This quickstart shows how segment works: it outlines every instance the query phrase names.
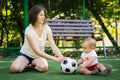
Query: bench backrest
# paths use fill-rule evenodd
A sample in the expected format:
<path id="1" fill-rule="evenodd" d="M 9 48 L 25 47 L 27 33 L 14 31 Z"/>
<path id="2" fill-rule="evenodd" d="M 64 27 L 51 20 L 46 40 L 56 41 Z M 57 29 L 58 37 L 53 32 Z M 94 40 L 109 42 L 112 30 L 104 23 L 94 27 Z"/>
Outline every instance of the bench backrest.
<path id="1" fill-rule="evenodd" d="M 92 21 L 90 20 L 69 20 L 55 19 L 47 19 L 47 22 L 50 27 L 51 27 L 53 34 L 53 36 L 64 36 L 62 37 L 69 36 L 77 37 L 84 36 L 92 36 L 92 34 L 94 31 L 94 29 L 92 25 Z"/>

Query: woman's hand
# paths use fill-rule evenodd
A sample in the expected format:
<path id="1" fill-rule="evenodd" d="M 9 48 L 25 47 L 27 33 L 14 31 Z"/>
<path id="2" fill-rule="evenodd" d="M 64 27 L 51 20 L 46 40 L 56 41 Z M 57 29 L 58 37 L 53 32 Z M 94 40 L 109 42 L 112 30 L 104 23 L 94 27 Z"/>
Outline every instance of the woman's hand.
<path id="1" fill-rule="evenodd" d="M 67 57 L 56 57 L 55 61 L 57 62 L 61 62 L 67 59 L 65 58 Z"/>

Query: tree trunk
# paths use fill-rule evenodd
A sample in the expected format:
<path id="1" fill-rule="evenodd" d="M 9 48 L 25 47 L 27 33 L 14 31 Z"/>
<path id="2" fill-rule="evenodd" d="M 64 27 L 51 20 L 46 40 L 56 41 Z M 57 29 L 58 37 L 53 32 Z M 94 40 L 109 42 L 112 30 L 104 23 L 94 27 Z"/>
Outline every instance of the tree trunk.
<path id="1" fill-rule="evenodd" d="M 24 33 L 25 29 L 24 31 L 23 21 L 20 17 L 17 21 L 17 23 L 19 27 L 20 37 L 21 35 L 22 41 L 22 45 L 24 41 Z"/>
<path id="2" fill-rule="evenodd" d="M 4 29 L 6 25 L 5 23 L 5 19 L 4 21 L 2 14 L 1 17 L 1 22 L 2 24 L 1 27 L 2 25 L 1 30 L 1 35 L 0 42 L 0 46 L 2 46 L 4 37 Z"/>
<path id="3" fill-rule="evenodd" d="M 0 46 L 2 46 L 3 40 L 4 33 L 3 35 L 4 31 L 2 26 L 1 35 L 0 42 Z"/>

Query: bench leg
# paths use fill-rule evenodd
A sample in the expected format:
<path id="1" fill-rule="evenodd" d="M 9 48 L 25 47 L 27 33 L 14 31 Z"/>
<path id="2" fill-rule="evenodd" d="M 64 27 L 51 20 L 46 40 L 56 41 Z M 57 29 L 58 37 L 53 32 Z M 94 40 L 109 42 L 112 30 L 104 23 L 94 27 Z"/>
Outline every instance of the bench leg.
<path id="1" fill-rule="evenodd" d="M 102 38 L 103 49 L 104 53 L 104 58 L 106 58 L 106 51 L 105 47 L 104 38 Z"/>

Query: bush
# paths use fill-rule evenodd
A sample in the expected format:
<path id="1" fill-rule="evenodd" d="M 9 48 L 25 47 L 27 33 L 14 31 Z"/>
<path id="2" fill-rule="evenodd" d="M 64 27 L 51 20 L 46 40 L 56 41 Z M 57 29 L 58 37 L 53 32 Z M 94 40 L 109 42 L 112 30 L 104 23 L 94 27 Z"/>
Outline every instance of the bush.
<path id="1" fill-rule="evenodd" d="M 17 55 L 19 51 L 18 49 L 14 50 L 0 50 L 0 56 L 5 57 L 13 56 L 13 57 L 17 56 Z"/>
<path id="2" fill-rule="evenodd" d="M 19 49 L 1 49 L 0 52 L 0 56 L 5 57 L 13 56 L 14 57 L 15 55 L 16 57 L 19 51 Z M 83 51 L 77 50 L 69 51 L 65 51 L 63 48 L 64 52 L 62 52 L 63 55 L 67 57 L 71 57 L 75 58 L 76 57 L 80 57 L 80 56 L 82 52 Z M 106 55 L 108 56 L 112 56 L 110 55 L 114 56 L 112 55 L 119 56 L 120 56 L 120 49 L 116 50 L 117 49 L 110 49 L 112 48 L 106 50 Z M 52 48 L 47 48 L 46 47 L 45 52 L 51 55 L 54 55 L 52 50 L 50 49 Z M 99 56 L 104 56 L 104 54 L 103 50 L 98 50 L 96 51 L 98 55 Z"/>

